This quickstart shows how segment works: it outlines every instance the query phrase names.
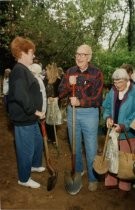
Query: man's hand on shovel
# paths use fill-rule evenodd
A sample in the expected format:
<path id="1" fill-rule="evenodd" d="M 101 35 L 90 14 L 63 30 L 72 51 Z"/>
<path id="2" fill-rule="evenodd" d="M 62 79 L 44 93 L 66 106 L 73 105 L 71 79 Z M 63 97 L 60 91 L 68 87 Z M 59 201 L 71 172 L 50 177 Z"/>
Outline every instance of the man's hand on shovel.
<path id="1" fill-rule="evenodd" d="M 70 97 L 70 102 L 72 106 L 80 106 L 80 102 L 78 98 L 76 97 Z"/>
<path id="2" fill-rule="evenodd" d="M 72 97 L 70 97 L 70 102 L 72 106 L 80 106 L 80 103 L 78 98 L 76 97 L 75 96 L 75 89 L 77 76 L 73 75 L 69 77 L 69 82 L 71 86 L 72 84 Z"/>

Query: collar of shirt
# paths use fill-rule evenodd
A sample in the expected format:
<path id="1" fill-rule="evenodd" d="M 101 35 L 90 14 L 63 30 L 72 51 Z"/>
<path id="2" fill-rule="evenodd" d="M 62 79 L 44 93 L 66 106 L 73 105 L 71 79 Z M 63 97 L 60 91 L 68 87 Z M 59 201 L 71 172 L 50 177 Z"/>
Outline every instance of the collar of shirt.
<path id="1" fill-rule="evenodd" d="M 130 85 L 130 81 L 128 81 L 127 84 L 127 86 L 125 90 L 119 92 L 119 99 L 122 100 L 123 99 L 125 94 L 128 90 Z"/>
<path id="2" fill-rule="evenodd" d="M 82 71 L 83 70 L 78 69 L 80 68 L 78 66 L 76 71 L 79 73 L 88 73 L 88 67 L 87 69 Z"/>

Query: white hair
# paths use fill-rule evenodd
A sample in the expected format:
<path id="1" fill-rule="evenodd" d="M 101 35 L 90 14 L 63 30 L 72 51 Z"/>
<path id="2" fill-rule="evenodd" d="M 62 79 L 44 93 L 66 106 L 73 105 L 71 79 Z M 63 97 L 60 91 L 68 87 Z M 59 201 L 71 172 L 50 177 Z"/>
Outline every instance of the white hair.
<path id="1" fill-rule="evenodd" d="M 89 58 L 89 62 L 91 60 L 92 56 L 92 49 L 89 45 L 85 44 L 80 45 L 77 49 L 77 51 L 81 49 L 82 50 L 83 49 L 84 50 L 87 55 L 88 53 Z"/>
<path id="2" fill-rule="evenodd" d="M 117 68 L 112 75 L 112 79 L 115 80 L 122 80 L 120 79 L 125 80 L 129 80 L 130 78 L 126 70 L 122 68 Z"/>
<path id="3" fill-rule="evenodd" d="M 33 64 L 29 66 L 30 71 L 35 74 L 37 75 L 42 73 L 42 69 L 40 65 L 35 63 L 33 63 Z"/>
<path id="4" fill-rule="evenodd" d="M 5 73 L 10 73 L 11 71 L 10 67 L 9 69 L 8 67 L 6 70 L 5 68 Z"/>

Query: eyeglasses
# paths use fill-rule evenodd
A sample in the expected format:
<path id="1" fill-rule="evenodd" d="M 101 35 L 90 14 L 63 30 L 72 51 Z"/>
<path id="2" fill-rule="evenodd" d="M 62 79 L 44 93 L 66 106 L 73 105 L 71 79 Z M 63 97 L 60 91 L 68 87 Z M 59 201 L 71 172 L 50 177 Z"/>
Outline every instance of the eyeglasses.
<path id="1" fill-rule="evenodd" d="M 79 57 L 84 58 L 88 55 L 91 55 L 89 54 L 81 53 L 77 53 L 76 52 L 75 57 Z"/>
<path id="2" fill-rule="evenodd" d="M 115 80 L 113 81 L 114 85 L 117 85 L 125 83 L 126 80 L 122 79 L 118 80 Z"/>

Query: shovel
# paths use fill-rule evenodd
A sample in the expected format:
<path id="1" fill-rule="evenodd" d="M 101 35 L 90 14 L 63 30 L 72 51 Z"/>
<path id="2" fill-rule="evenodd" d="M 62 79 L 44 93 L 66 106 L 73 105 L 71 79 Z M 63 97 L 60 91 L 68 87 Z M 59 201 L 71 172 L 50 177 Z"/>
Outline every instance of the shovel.
<path id="1" fill-rule="evenodd" d="M 75 106 L 73 106 L 72 109 L 72 171 L 65 172 L 64 180 L 65 186 L 66 191 L 70 194 L 72 195 L 76 195 L 81 189 L 82 185 L 82 182 L 81 173 L 76 173 L 75 170 L 76 153 L 76 145 L 75 128 Z M 73 89 L 73 97 L 74 95 L 75 89 L 75 85 L 72 85 Z"/>
<path id="2" fill-rule="evenodd" d="M 56 129 L 55 118 L 54 104 L 53 102 L 53 126 L 55 138 L 57 151 L 58 153 L 58 157 L 60 155 L 59 146 L 57 135 Z"/>
<path id="3" fill-rule="evenodd" d="M 106 154 L 107 144 L 109 139 L 109 135 L 111 128 L 108 128 L 105 141 L 103 150 L 103 154 L 101 155 L 96 155 L 95 159 L 93 163 L 93 167 L 96 172 L 101 175 L 107 173 L 109 168 L 109 161 L 110 160 L 106 159 Z"/>
<path id="4" fill-rule="evenodd" d="M 52 166 L 51 163 L 49 155 L 49 153 L 47 139 L 46 129 L 45 125 L 45 121 L 44 120 L 40 122 L 41 126 L 41 129 L 43 137 L 44 143 L 45 153 L 45 157 L 48 171 L 50 175 L 49 179 L 48 177 L 47 186 L 47 191 L 52 191 L 50 190 L 54 189 L 55 186 L 57 181 L 58 173 Z"/>

